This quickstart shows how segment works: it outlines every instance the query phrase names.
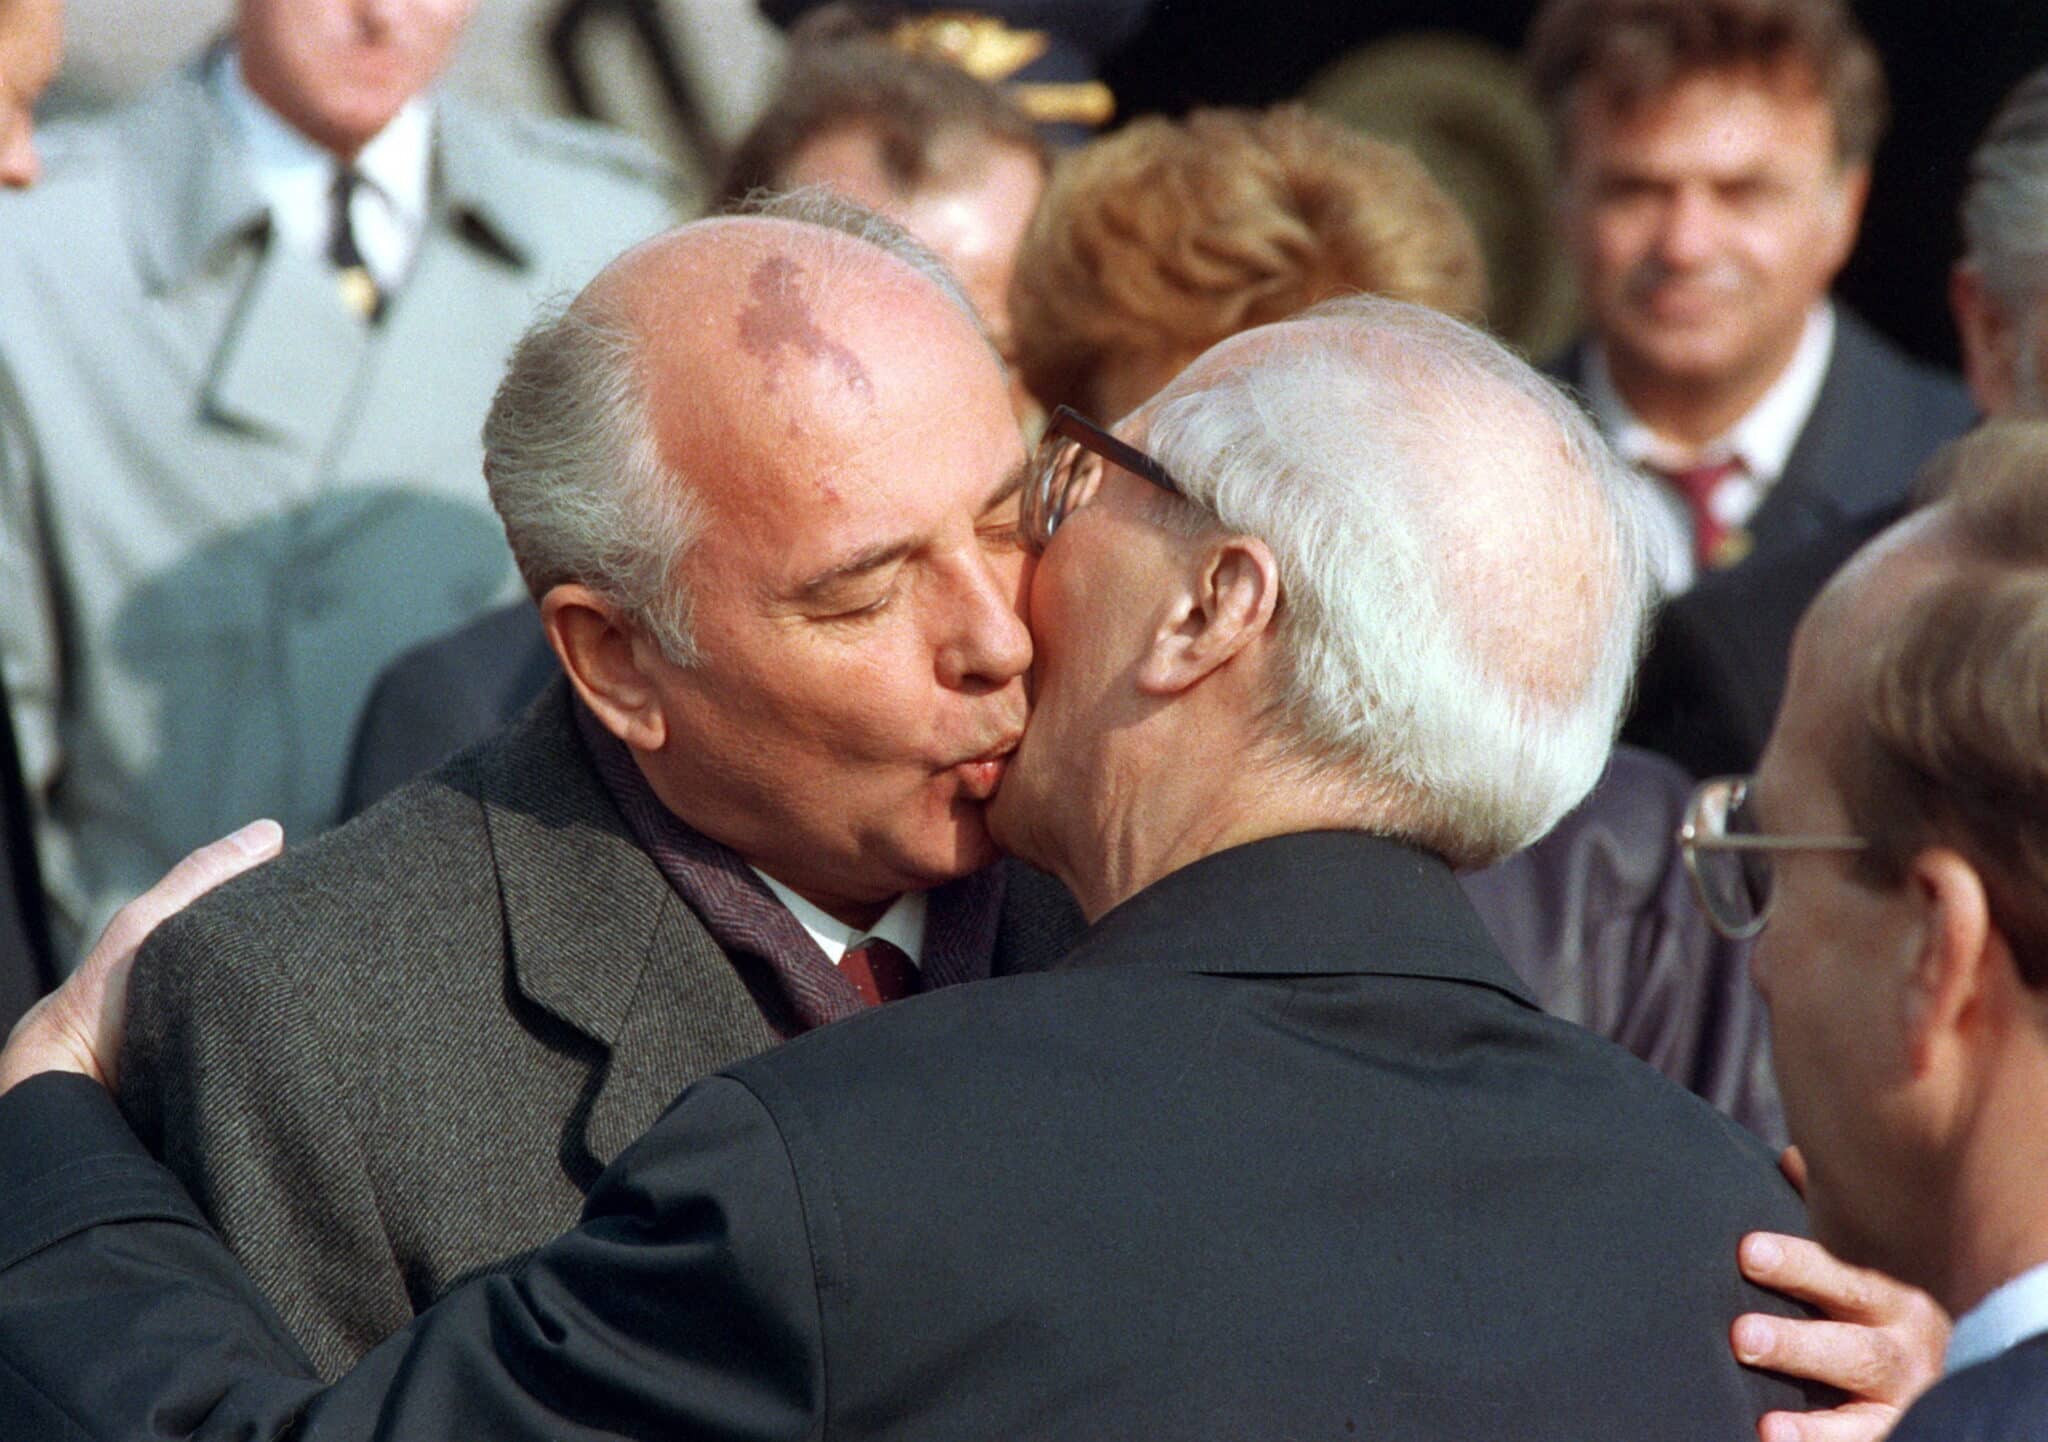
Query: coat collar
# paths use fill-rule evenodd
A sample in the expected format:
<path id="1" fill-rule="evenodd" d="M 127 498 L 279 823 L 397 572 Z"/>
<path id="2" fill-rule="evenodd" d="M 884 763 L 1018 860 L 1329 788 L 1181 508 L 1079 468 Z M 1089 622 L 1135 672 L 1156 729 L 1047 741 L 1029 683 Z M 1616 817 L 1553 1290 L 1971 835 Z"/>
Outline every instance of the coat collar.
<path id="1" fill-rule="evenodd" d="M 204 78 L 215 51 L 165 77 L 127 113 L 121 153 L 126 221 L 145 278 L 154 291 L 172 290 L 206 267 L 221 250 L 250 239 L 267 229 L 267 207 L 239 161 L 239 144 Z M 545 210 L 533 193 L 534 173 L 506 128 L 485 123 L 458 102 L 443 100 L 435 107 L 434 192 L 427 223 L 448 225 L 510 266 L 525 267 L 536 252 L 530 217 Z"/>
<path id="2" fill-rule="evenodd" d="M 524 998 L 608 1049 L 601 1090 L 592 1103 L 586 1138 L 593 1156 L 606 1164 L 672 1101 L 681 1083 L 764 1049 L 776 1040 L 750 990 L 698 918 L 682 903 L 628 830 L 575 735 L 566 683 L 559 680 L 482 755 L 480 786 L 503 906 L 511 983 Z"/>
<path id="3" fill-rule="evenodd" d="M 1787 462 L 1783 477 L 1752 519 L 1750 528 L 1760 535 L 1810 533 L 1846 523 L 1864 521 L 1897 505 L 1915 457 L 1930 449 L 1920 429 L 1926 424 L 1901 382 L 1910 374 L 1911 362 L 1850 309 L 1838 303 L 1836 340 L 1818 397 Z M 1805 525 L 1794 531 L 1798 512 L 1807 513 Z"/>
<path id="4" fill-rule="evenodd" d="M 1138 963 L 1198 973 L 1242 975 L 1364 974 L 1452 980 L 1491 987 L 1535 1009 L 1537 1002 L 1500 956 L 1448 865 L 1421 850 L 1359 832 L 1323 831 L 1279 836 L 1216 853 L 1159 880 L 1100 918 L 1063 965 L 1069 967 Z"/>
<path id="5" fill-rule="evenodd" d="M 551 199 L 538 191 L 537 169 L 520 153 L 508 126 L 485 123 L 467 108 L 445 97 L 436 107 L 436 177 L 438 213 L 461 234 L 513 267 L 526 268 L 539 250 L 532 217 L 549 213 Z"/>
<path id="6" fill-rule="evenodd" d="M 266 204 L 237 161 L 239 150 L 226 119 L 205 88 L 204 58 L 165 77 L 125 114 L 119 147 L 126 224 L 146 283 L 154 291 L 171 290 L 207 266 L 218 250 L 262 233 L 268 226 Z"/>

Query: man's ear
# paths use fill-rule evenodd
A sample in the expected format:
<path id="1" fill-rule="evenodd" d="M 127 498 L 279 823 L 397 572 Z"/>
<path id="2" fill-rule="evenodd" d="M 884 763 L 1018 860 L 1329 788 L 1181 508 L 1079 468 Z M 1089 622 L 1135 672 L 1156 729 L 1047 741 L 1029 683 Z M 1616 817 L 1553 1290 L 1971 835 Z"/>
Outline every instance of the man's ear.
<path id="1" fill-rule="evenodd" d="M 2011 408 L 2016 398 L 2016 328 L 2002 303 L 1989 292 L 1980 269 L 1967 261 L 1959 261 L 1951 268 L 1949 288 L 1950 306 L 1958 334 L 1967 384 L 1978 410 L 1985 415 L 2000 415 Z"/>
<path id="2" fill-rule="evenodd" d="M 657 751 L 666 743 L 666 720 L 650 672 L 656 650 L 616 605 L 580 583 L 565 583 L 551 588 L 539 602 L 545 634 L 577 694 L 607 730 L 636 751 Z"/>
<path id="3" fill-rule="evenodd" d="M 1982 878 L 1968 859 L 1946 847 L 1928 847 L 1908 862 L 1906 882 L 1920 909 L 1921 924 L 1913 967 L 1904 991 L 1903 1023 L 1908 1056 L 1915 1076 L 1923 1076 L 1958 1045 L 1966 1045 L 1982 1025 L 1989 967 L 1998 964 L 1994 953 L 2003 943 L 1992 923 Z"/>
<path id="4" fill-rule="evenodd" d="M 1186 586 L 1164 618 L 1138 668 L 1137 689 L 1150 695 L 1171 695 L 1184 691 L 1220 668 L 1270 630 L 1279 599 L 1279 576 L 1276 561 L 1265 542 L 1252 536 L 1230 535 L 1207 545 L 1195 561 Z"/>
<path id="5" fill-rule="evenodd" d="M 1854 248 L 1867 202 L 1871 177 L 1870 165 L 1861 162 L 1844 166 L 1833 202 L 1838 208 L 1832 219 L 1833 242 L 1838 251 L 1834 261 L 1837 272 L 1847 261 Z"/>

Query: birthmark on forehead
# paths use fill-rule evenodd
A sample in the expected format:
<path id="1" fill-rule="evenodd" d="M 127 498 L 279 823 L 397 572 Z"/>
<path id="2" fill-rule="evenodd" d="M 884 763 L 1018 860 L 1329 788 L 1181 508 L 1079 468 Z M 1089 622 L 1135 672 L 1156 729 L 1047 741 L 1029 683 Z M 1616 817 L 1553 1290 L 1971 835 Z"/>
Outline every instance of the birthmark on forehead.
<path id="1" fill-rule="evenodd" d="M 872 395 L 872 383 L 864 363 L 850 348 L 820 328 L 810 303 L 797 285 L 803 269 L 787 256 L 776 255 L 762 260 L 753 270 L 749 284 L 750 301 L 738 317 L 738 337 L 743 349 L 763 362 L 771 389 L 776 383 L 785 351 L 794 351 L 800 358 L 830 363 L 849 390 L 864 397 Z"/>

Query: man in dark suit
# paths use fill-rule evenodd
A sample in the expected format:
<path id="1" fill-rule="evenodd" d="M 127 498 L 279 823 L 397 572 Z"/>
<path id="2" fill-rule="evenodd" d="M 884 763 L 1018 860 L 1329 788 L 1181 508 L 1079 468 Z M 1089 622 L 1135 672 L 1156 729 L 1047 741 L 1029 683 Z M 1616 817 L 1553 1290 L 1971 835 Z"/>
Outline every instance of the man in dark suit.
<path id="1" fill-rule="evenodd" d="M 176 1169 L 323 1372 L 334 1376 L 460 1278 L 534 1246 L 573 1222 L 593 1178 L 694 1078 L 803 1030 L 904 992 L 1051 962 L 1080 929 L 1071 901 L 1049 879 L 997 861 L 981 813 L 1023 725 L 1030 641 L 1016 610 L 1023 566 L 1013 532 L 1022 451 L 1002 372 L 964 295 L 927 254 L 873 216 L 821 201 L 779 215 L 701 222 L 627 254 L 566 311 L 537 322 L 515 353 L 485 429 L 491 492 L 565 675 L 505 734 L 167 925 L 136 968 L 122 1098 L 140 1130 Z"/>
<path id="2" fill-rule="evenodd" d="M 1898 517 L 1898 507 L 1839 520 L 1812 539 L 1705 581 L 1663 614 L 1641 683 L 1631 732 L 1704 776 L 1747 772 L 1760 754 L 1783 692 L 1792 631 L 1807 602 L 1855 550 Z M 1960 218 L 1965 251 L 1952 270 L 1950 296 L 1974 407 L 1986 416 L 2048 414 L 2040 356 L 2044 285 L 2037 261 L 2048 221 L 2048 70 L 2031 73 L 2007 98 L 1974 152 Z M 1896 413 L 1872 391 L 1873 400 L 1838 420 L 1833 444 L 1846 455 L 1853 445 L 1868 452 L 1859 462 L 1884 467 L 1925 450 L 1912 433 L 1910 414 Z"/>
<path id="3" fill-rule="evenodd" d="M 1752 760 L 1777 702 L 1790 629 L 1826 570 L 1895 512 L 1913 472 L 1934 448 L 1969 425 L 1973 412 L 1961 385 L 1904 354 L 1827 294 L 1853 245 L 1887 104 L 1879 58 L 1842 0 L 1550 0 L 1532 27 L 1528 60 L 1563 162 L 1560 214 L 1589 314 L 1589 334 L 1558 363 L 1653 499 L 1662 591 L 1677 600 L 1654 638 L 1627 738 L 1704 773 Z"/>
<path id="4" fill-rule="evenodd" d="M 2048 809 L 2041 804 L 2048 739 L 2036 678 L 2048 671 L 2048 423 L 1992 422 L 1944 452 L 1931 476 L 1942 497 L 1868 546 L 1825 589 L 1799 628 L 1784 705 L 1753 782 L 1708 783 L 1696 798 L 1691 842 L 1709 912 L 1729 933 L 1759 934 L 1753 967 L 1770 1009 L 1775 1057 L 1788 1123 L 1807 1164 L 1806 1193 L 1817 1236 L 1842 1257 L 1923 1285 L 1958 1316 L 1947 1353 L 1948 1374 L 1891 1433 L 1896 1442 L 2003 1442 L 2048 1436 L 2048 1131 Z"/>
<path id="5" fill-rule="evenodd" d="M 1494 342 L 1434 311 L 1359 299 L 1225 342 L 1112 437 L 1062 412 L 1034 470 L 1018 531 L 1040 558 L 1029 588 L 1035 711 L 990 818 L 1003 843 L 1058 873 L 1095 924 L 1064 968 L 913 999 L 797 1040 L 694 1087 L 595 1187 L 582 1226 L 506 1273 L 458 1290 L 324 1392 L 173 1186 L 137 1153 L 88 1081 L 39 1076 L 0 1098 L 0 1258 L 0 1404 L 113 1432 L 147 1414 L 172 1435 L 918 1437 L 1370 1436 L 1388 1438 L 1738 1437 L 1799 1389 L 1735 1364 L 1724 1343 L 1734 1313 L 1765 1300 L 1736 1282 L 1727 1260 L 1747 1226 L 1796 1223 L 1799 1207 L 1754 1139 L 1619 1049 L 1539 1011 L 1493 950 L 1449 868 L 1493 859 L 1541 833 L 1599 774 L 1628 681 L 1647 580 L 1623 480 L 1575 407 Z M 84 1165 L 117 1183 L 80 1198 L 57 1180 Z M 103 1324 L 67 1339 L 58 1314 L 84 1299 Z M 0 1057 L 0 1088 L 31 1067 L 27 1040 Z"/>

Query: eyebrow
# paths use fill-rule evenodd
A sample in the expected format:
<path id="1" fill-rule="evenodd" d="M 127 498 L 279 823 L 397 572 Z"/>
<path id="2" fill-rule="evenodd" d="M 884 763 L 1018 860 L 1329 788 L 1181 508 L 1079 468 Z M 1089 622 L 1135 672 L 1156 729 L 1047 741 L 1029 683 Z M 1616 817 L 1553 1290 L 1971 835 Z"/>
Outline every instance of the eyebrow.
<path id="1" fill-rule="evenodd" d="M 924 544 L 921 537 L 878 542 L 859 551 L 846 559 L 800 583 L 794 594 L 800 600 L 811 600 L 845 582 L 873 572 L 904 558 Z M 1028 459 L 1014 467 L 983 500 L 976 514 L 979 519 L 998 509 L 1021 491 L 1031 470 Z"/>
<path id="2" fill-rule="evenodd" d="M 916 549 L 921 542 L 912 538 L 876 543 L 857 552 L 851 557 L 804 581 L 797 587 L 796 595 L 799 600 L 810 600 L 846 581 L 874 571 L 900 560 Z"/>
<path id="3" fill-rule="evenodd" d="M 1031 458 L 1027 457 L 1015 466 L 984 500 L 977 514 L 984 517 L 999 508 L 1021 492 L 1029 480 L 1033 469 Z"/>

